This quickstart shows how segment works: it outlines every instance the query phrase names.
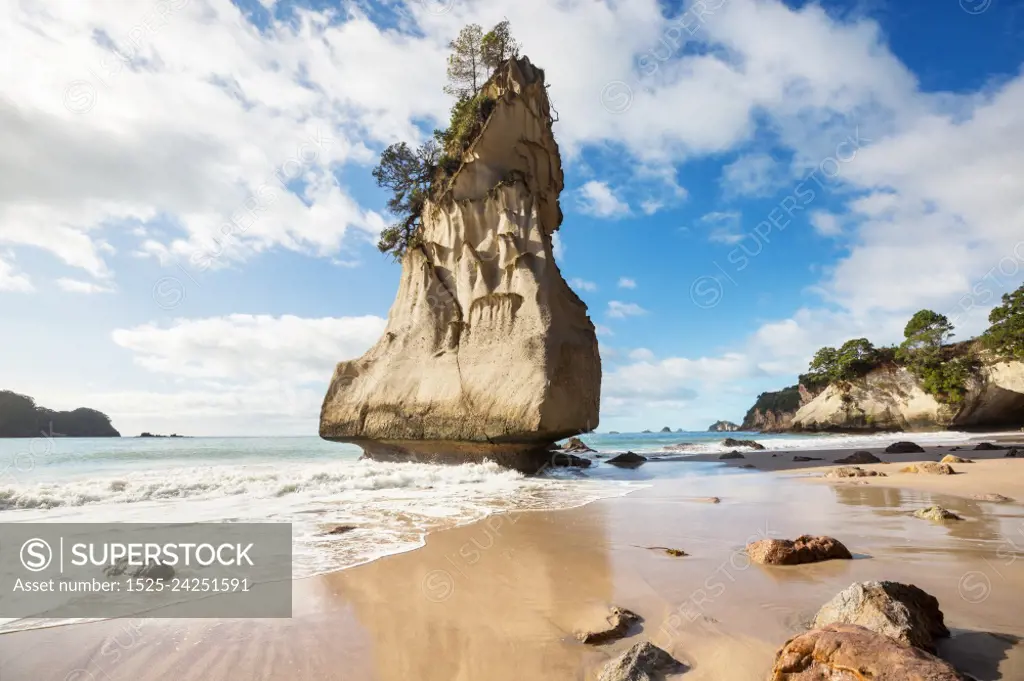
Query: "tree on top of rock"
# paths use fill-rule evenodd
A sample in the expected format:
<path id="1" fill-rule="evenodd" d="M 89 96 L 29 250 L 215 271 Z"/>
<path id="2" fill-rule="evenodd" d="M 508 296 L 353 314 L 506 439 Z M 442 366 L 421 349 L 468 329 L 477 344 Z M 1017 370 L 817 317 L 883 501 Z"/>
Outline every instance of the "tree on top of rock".
<path id="1" fill-rule="evenodd" d="M 382 231 L 377 248 L 400 259 L 409 248 L 417 247 L 422 213 L 428 199 L 440 194 L 448 179 L 459 168 L 462 156 L 492 111 L 495 102 L 480 91 L 494 71 L 509 59 L 518 56 L 519 45 L 511 36 L 509 22 L 505 19 L 485 35 L 478 24 L 467 25 L 449 45 L 452 51 L 448 59 L 447 73 L 449 82 L 444 91 L 456 97 L 448 128 L 435 130 L 433 139 L 414 150 L 404 142 L 393 144 L 384 150 L 373 175 L 379 186 L 393 192 L 387 203 L 388 208 L 399 220 Z"/>
<path id="2" fill-rule="evenodd" d="M 481 26 L 477 24 L 470 24 L 462 29 L 457 38 L 448 43 L 452 53 L 448 58 L 447 74 L 449 82 L 444 91 L 460 100 L 475 97 L 489 77 L 489 71 L 484 59 L 483 46 L 484 36 Z"/>
<path id="3" fill-rule="evenodd" d="M 506 19 L 499 23 L 489 32 L 483 36 L 481 43 L 481 54 L 485 66 L 493 72 L 507 60 L 518 56 L 520 47 L 519 43 L 512 37 L 510 29 L 510 22 Z"/>
<path id="4" fill-rule="evenodd" d="M 983 335 L 983 340 L 987 346 L 1003 356 L 1020 360 L 1024 360 L 1024 284 L 1014 292 L 1004 294 L 1002 298 L 1002 304 L 996 307 L 990 312 L 989 319 L 991 326 Z"/>

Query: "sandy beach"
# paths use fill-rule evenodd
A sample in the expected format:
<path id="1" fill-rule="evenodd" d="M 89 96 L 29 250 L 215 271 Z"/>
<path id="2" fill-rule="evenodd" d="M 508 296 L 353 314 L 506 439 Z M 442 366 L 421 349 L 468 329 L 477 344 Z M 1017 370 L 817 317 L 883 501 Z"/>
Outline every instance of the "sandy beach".
<path id="1" fill-rule="evenodd" d="M 937 597 L 953 637 L 940 645 L 940 654 L 980 681 L 1024 678 L 1024 618 L 1024 469 L 1024 460 L 1003 458 L 1004 451 L 956 453 L 978 461 L 954 467 L 963 474 L 952 476 L 900 474 L 896 463 L 939 459 L 951 447 L 933 447 L 924 455 L 881 455 L 894 463 L 873 465 L 888 476 L 839 482 L 822 480 L 820 465 L 850 452 L 799 452 L 826 460 L 794 465 L 789 454 L 753 451 L 737 462 L 652 462 L 620 476 L 646 486 L 628 495 L 565 511 L 501 514 L 474 524 L 429 535 L 425 548 L 294 584 L 294 617 L 286 620 L 115 620 L 0 635 L 0 677 L 6 680 L 262 679 L 429 680 L 594 679 L 605 662 L 637 641 L 649 638 L 689 667 L 683 678 L 696 680 L 765 679 L 779 645 L 806 627 L 819 607 L 852 582 L 883 579 L 913 583 Z M 790 567 L 751 565 L 742 547 L 763 537 L 793 538 L 804 533 L 832 535 L 849 546 L 856 559 Z M 590 646 L 575 642 L 573 633 L 599 622 L 612 605 L 629 608 L 644 617 L 641 631 L 610 645 Z M 961 522 L 940 524 L 912 517 L 913 510 L 937 503 L 965 517 Z M 970 498 L 983 493 L 999 493 L 1018 502 L 992 504 Z M 690 555 L 677 559 L 649 546 L 679 548 Z M 737 463 L 774 471 L 734 470 Z"/>

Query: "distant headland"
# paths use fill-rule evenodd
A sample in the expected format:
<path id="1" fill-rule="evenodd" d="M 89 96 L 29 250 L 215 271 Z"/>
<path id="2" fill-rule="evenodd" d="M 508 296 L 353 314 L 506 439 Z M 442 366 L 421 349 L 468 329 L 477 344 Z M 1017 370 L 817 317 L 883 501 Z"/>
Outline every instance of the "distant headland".
<path id="1" fill-rule="evenodd" d="M 72 411 L 55 411 L 36 405 L 33 398 L 4 389 L 0 394 L 0 438 L 65 437 L 120 437 L 120 433 L 112 426 L 110 418 L 105 414 L 96 410 L 87 408 L 79 408 Z"/>

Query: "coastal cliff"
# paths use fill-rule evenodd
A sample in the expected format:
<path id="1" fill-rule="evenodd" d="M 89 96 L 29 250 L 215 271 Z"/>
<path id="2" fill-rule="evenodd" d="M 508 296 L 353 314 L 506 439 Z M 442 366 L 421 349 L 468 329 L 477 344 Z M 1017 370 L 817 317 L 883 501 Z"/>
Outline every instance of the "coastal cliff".
<path id="1" fill-rule="evenodd" d="M 1017 361 L 984 363 L 967 382 L 964 398 L 958 403 L 944 403 L 923 389 L 919 380 L 905 368 L 893 365 L 880 367 L 853 381 L 830 385 L 800 408 L 792 417 L 789 428 L 796 431 L 851 431 L 924 430 L 950 428 L 1016 428 L 1024 425 L 1024 363 Z"/>
<path id="2" fill-rule="evenodd" d="M 794 385 L 781 390 L 761 393 L 753 406 L 748 410 L 740 427 L 744 431 L 775 432 L 784 432 L 789 428 L 798 410 L 815 396 L 807 388 L 801 385 Z"/>
<path id="3" fill-rule="evenodd" d="M 323 403 L 320 422 L 320 437 L 359 444 L 368 456 L 384 459 L 414 457 L 418 460 L 493 460 L 518 468 L 530 468 L 555 441 L 594 429 L 598 424 L 601 372 L 595 328 L 584 304 L 563 279 L 552 255 L 552 236 L 563 220 L 558 201 L 564 180 L 542 71 L 523 58 L 505 61 L 481 91 L 494 104 L 443 193 L 425 204 L 418 244 L 403 255 L 400 286 L 383 337 L 362 358 L 338 364 Z"/>

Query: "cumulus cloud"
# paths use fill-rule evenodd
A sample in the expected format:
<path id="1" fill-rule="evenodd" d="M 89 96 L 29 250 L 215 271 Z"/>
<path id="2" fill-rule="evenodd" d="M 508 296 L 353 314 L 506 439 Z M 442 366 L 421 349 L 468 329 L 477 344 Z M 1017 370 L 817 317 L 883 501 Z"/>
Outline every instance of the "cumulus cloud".
<path id="1" fill-rule="evenodd" d="M 0 292 L 32 292 L 34 288 L 30 280 L 26 275 L 18 273 L 13 263 L 14 258 L 13 254 L 7 253 L 5 259 L 5 254 L 0 251 Z"/>
<path id="2" fill-rule="evenodd" d="M 69 278 L 61 278 L 57 280 L 58 287 L 67 292 L 84 294 L 105 293 L 112 293 L 115 289 L 110 286 L 94 282 L 82 281 Z"/>
<path id="3" fill-rule="evenodd" d="M 769 195 L 780 188 L 780 183 L 784 182 L 787 174 L 780 168 L 780 164 L 768 154 L 760 153 L 756 153 L 743 156 L 723 168 L 720 183 L 726 195 L 747 196 L 762 196 Z"/>
<path id="4" fill-rule="evenodd" d="M 618 285 L 620 288 L 631 289 L 635 289 L 637 286 L 635 280 L 625 277 L 621 277 L 618 281 Z"/>
<path id="5" fill-rule="evenodd" d="M 580 211 L 595 217 L 609 219 L 618 218 L 628 215 L 630 211 L 628 204 L 618 198 L 607 183 L 596 181 L 589 181 L 579 189 L 577 197 L 577 204 Z"/>
<path id="6" fill-rule="evenodd" d="M 646 315 L 648 311 L 634 303 L 627 303 L 613 300 L 608 302 L 607 315 L 610 318 L 623 318 Z"/>
<path id="7" fill-rule="evenodd" d="M 116 344 L 133 352 L 137 364 L 152 372 L 190 379 L 233 381 L 273 380 L 290 382 L 297 385 L 305 383 L 325 384 L 338 361 L 359 357 L 382 335 L 386 321 L 376 316 L 310 319 L 287 315 L 281 316 L 233 314 L 228 316 L 199 319 L 179 319 L 168 325 L 149 324 L 113 331 L 112 338 Z"/>
<path id="8" fill-rule="evenodd" d="M 746 235 L 742 230 L 742 215 L 737 211 L 715 211 L 703 215 L 700 220 L 701 225 L 707 230 L 709 241 L 730 245 L 735 245 L 744 239 Z"/>
<path id="9" fill-rule="evenodd" d="M 571 278 L 569 284 L 575 289 L 590 292 L 595 292 L 598 288 L 596 283 L 579 278 Z"/>

